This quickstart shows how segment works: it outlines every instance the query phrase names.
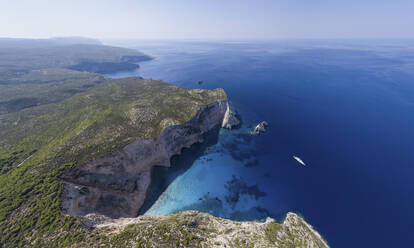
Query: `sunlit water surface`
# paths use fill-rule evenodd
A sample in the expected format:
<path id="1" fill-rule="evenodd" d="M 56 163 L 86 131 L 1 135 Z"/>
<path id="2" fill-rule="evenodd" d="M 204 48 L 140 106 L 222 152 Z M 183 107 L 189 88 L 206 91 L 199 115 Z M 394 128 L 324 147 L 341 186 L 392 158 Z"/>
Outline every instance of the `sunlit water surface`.
<path id="1" fill-rule="evenodd" d="M 243 120 L 243 127 L 234 131 L 220 130 L 218 138 L 208 136 L 206 144 L 195 146 L 173 159 L 173 168 L 155 168 L 154 181 L 145 209 L 146 214 L 166 214 L 191 209 L 209 212 L 216 216 L 240 220 L 260 220 L 269 215 L 279 219 L 289 211 L 299 213 L 320 232 L 332 247 L 411 247 L 414 242 L 414 196 L 414 160 L 412 156 L 414 149 L 414 42 L 363 42 L 317 41 L 309 42 L 287 41 L 270 43 L 255 43 L 139 42 L 130 46 L 155 57 L 152 61 L 141 63 L 139 70 L 112 74 L 113 77 L 139 76 L 167 81 L 183 87 L 209 89 L 224 88 Z M 269 123 L 268 133 L 258 136 L 249 135 L 254 125 L 264 120 Z M 292 156 L 299 156 L 308 166 L 302 166 Z"/>

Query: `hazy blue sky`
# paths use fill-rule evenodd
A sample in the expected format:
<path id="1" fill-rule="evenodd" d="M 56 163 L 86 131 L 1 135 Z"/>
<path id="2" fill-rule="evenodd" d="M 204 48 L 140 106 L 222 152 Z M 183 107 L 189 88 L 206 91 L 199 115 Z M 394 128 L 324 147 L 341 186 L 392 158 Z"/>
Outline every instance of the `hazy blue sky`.
<path id="1" fill-rule="evenodd" d="M 0 37 L 22 37 L 83 36 L 101 38 L 160 39 L 212 39 L 227 40 L 250 39 L 307 38 L 414 38 L 414 0 L 224 0 L 78 0 L 0 0 Z"/>

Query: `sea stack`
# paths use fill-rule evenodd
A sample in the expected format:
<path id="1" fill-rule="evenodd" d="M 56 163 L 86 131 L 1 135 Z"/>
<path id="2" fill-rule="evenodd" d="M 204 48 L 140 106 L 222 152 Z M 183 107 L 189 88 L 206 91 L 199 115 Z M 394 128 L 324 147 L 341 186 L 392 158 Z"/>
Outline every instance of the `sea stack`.
<path id="1" fill-rule="evenodd" d="M 266 132 L 266 128 L 268 125 L 269 124 L 265 121 L 263 121 L 259 123 L 254 129 L 252 133 L 252 134 L 257 135 L 261 133 L 262 133 Z"/>

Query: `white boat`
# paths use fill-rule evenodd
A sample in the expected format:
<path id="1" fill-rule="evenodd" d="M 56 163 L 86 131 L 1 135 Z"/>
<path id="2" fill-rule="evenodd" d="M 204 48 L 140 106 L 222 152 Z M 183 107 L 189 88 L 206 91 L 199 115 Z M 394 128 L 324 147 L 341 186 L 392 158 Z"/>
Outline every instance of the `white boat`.
<path id="1" fill-rule="evenodd" d="M 296 156 L 293 156 L 294 159 L 304 166 L 306 165 L 303 161 L 303 160 Z"/>

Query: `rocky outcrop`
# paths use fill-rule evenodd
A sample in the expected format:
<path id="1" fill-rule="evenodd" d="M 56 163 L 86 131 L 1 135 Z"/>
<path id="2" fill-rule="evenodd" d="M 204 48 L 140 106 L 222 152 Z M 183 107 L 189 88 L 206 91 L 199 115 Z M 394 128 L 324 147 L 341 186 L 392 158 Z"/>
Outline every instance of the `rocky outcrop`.
<path id="1" fill-rule="evenodd" d="M 234 127 L 238 127 L 240 124 L 240 120 L 237 118 L 236 113 L 236 112 L 233 105 L 229 102 L 228 103 L 226 106 L 226 109 L 222 123 L 222 127 L 224 128 L 231 129 Z"/>
<path id="2" fill-rule="evenodd" d="M 68 172 L 61 176 L 65 183 L 62 208 L 64 213 L 76 216 L 92 213 L 101 214 L 112 218 L 127 217 L 133 217 L 137 215 L 139 210 L 143 204 L 146 196 L 146 192 L 150 184 L 152 166 L 170 166 L 170 159 L 173 155 L 180 154 L 182 149 L 190 147 L 192 144 L 203 141 L 203 135 L 218 125 L 227 128 L 231 128 L 238 125 L 239 121 L 235 115 L 234 108 L 228 100 L 222 100 L 201 107 L 197 113 L 189 120 L 185 124 L 168 126 L 161 133 L 156 140 L 138 140 L 128 145 L 119 151 L 76 166 Z"/>
<path id="3" fill-rule="evenodd" d="M 269 124 L 265 121 L 261 122 L 254 128 L 254 129 L 252 133 L 252 134 L 257 135 L 261 133 L 262 133 L 266 132 L 266 128 L 268 125 Z"/>
<path id="4" fill-rule="evenodd" d="M 285 220 L 281 223 L 277 223 L 273 218 L 267 218 L 265 222 L 240 222 L 214 217 L 212 215 L 195 211 L 186 211 L 175 214 L 165 215 L 145 215 L 134 218 L 111 219 L 93 214 L 86 216 L 84 224 L 95 227 L 92 232 L 97 235 L 105 235 L 108 239 L 110 244 L 114 239 L 120 246 L 131 247 L 261 247 L 265 248 L 270 247 L 303 247 L 328 248 L 329 246 L 325 240 L 320 236 L 318 232 L 301 217 L 293 213 L 287 213 Z"/>

